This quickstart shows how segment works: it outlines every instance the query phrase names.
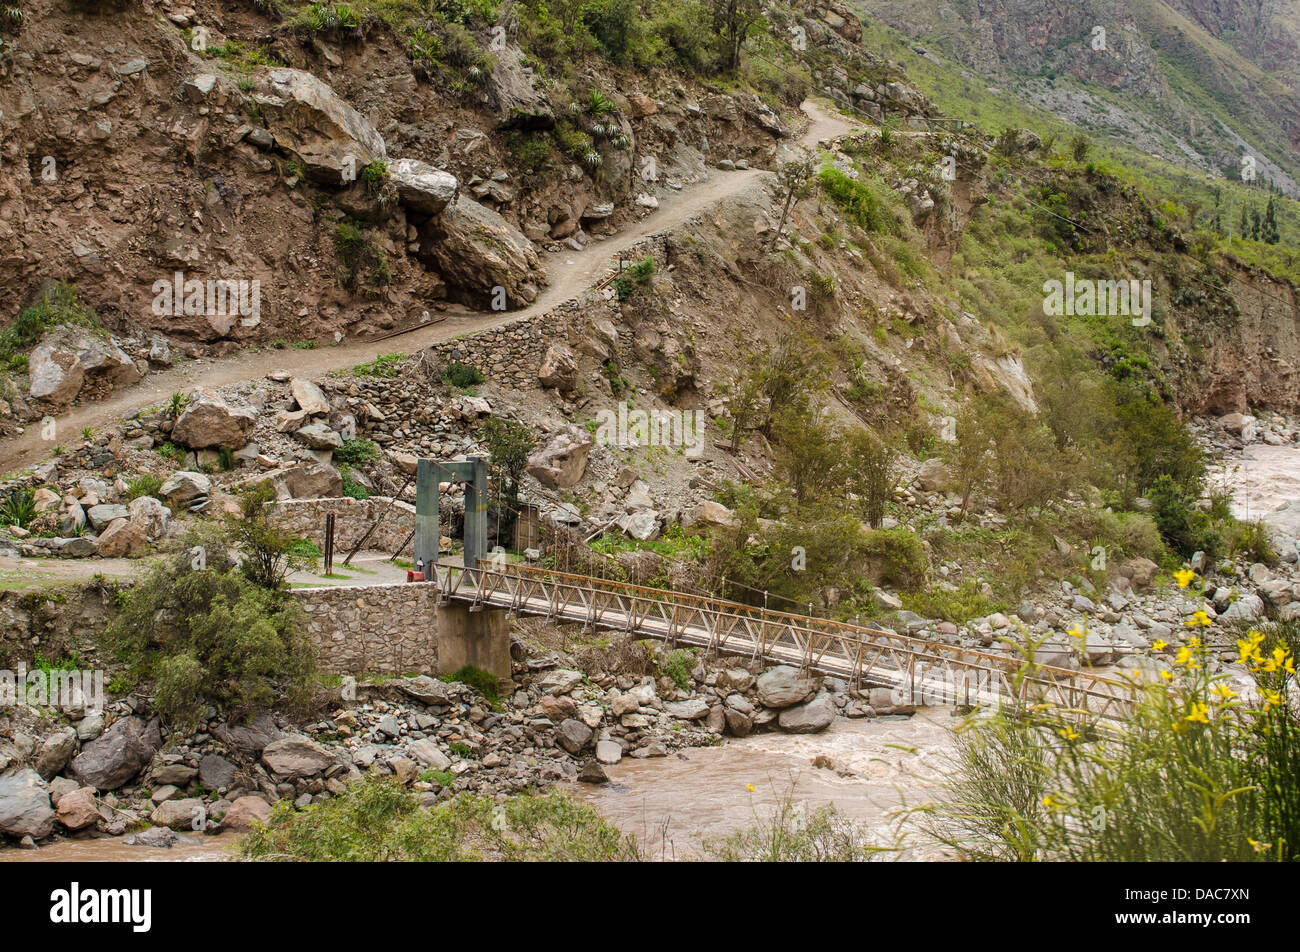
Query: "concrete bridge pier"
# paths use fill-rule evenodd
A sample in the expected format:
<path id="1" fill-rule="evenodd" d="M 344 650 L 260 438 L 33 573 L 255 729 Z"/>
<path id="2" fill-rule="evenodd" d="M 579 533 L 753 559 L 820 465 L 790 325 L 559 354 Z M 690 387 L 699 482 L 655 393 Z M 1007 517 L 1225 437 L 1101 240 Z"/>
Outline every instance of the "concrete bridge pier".
<path id="1" fill-rule="evenodd" d="M 451 674 L 468 664 L 491 673 L 499 679 L 507 680 L 511 678 L 509 614 L 506 609 L 490 608 L 451 601 L 440 604 L 437 610 L 437 653 L 439 674 Z"/>

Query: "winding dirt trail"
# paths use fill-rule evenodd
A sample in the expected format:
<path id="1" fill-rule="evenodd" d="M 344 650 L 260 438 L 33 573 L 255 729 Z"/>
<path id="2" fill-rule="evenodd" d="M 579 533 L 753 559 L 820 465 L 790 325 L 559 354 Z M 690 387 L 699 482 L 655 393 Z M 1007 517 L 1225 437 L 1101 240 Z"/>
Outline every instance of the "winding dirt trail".
<path id="1" fill-rule="evenodd" d="M 528 308 L 503 313 L 467 311 L 449 312 L 444 320 L 386 340 L 356 341 L 308 350 L 250 350 L 236 357 L 198 359 L 146 376 L 141 383 L 101 401 L 74 407 L 56 418 L 55 440 L 42 439 L 40 425 L 30 424 L 23 435 L 0 444 L 0 474 L 6 474 L 42 460 L 58 442 L 71 443 L 84 427 L 97 428 L 137 408 L 164 402 L 172 393 L 202 387 L 220 387 L 260 378 L 280 369 L 300 376 L 317 376 L 375 359 L 380 353 L 411 353 L 456 336 L 478 332 L 534 317 L 582 294 L 598 280 L 617 255 L 648 236 L 678 227 L 710 206 L 734 196 L 767 174 L 763 170 L 724 171 L 711 169 L 709 179 L 662 199 L 659 208 L 632 226 L 607 239 L 593 241 L 580 253 L 567 250 L 542 256 L 551 281 Z M 800 108 L 810 121 L 795 142 L 810 150 L 862 125 L 824 104 L 808 100 Z"/>

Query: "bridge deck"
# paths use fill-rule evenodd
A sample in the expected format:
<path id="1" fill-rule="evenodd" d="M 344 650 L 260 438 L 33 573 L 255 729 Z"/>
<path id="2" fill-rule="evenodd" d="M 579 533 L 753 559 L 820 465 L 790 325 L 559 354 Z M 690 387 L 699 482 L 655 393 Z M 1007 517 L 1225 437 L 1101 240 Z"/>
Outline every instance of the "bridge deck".
<path id="1" fill-rule="evenodd" d="M 634 585 L 523 565 L 493 566 L 484 560 L 478 573 L 444 564 L 438 578 L 446 598 L 586 624 L 769 662 L 794 665 L 861 685 L 890 687 L 900 692 L 900 703 L 943 702 L 990 706 L 1014 698 L 1092 714 L 1104 719 L 1124 719 L 1135 699 L 1135 686 L 1125 681 L 1058 667 L 1040 666 L 1028 677 L 1017 659 L 825 618 L 772 611 L 726 600 Z"/>

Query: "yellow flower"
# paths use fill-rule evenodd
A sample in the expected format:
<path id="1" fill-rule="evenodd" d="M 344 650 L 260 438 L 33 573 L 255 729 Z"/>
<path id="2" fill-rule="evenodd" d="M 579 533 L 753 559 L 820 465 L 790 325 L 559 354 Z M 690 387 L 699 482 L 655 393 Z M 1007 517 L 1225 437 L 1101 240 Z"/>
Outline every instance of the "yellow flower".
<path id="1" fill-rule="evenodd" d="M 1252 838 L 1247 837 L 1247 842 L 1249 843 L 1256 853 L 1261 853 L 1271 848 L 1272 844 L 1268 843 L 1261 844 Z"/>
<path id="2" fill-rule="evenodd" d="M 1263 659 L 1258 648 L 1265 637 L 1262 633 L 1253 630 L 1247 633 L 1247 640 L 1237 640 L 1240 656 L 1237 662 L 1244 664 L 1248 663 L 1257 664 L 1263 663 Z"/>
<path id="3" fill-rule="evenodd" d="M 1208 711 L 1208 707 L 1202 703 L 1194 703 L 1192 707 L 1192 712 L 1186 716 L 1185 720 L 1192 722 L 1196 722 L 1208 724 L 1209 722 L 1207 715 Z"/>
<path id="4" fill-rule="evenodd" d="M 1185 623 L 1188 627 L 1205 626 L 1210 626 L 1212 623 L 1207 613 L 1203 610 L 1197 610 Z"/>
<path id="5" fill-rule="evenodd" d="M 1195 573 L 1189 569 L 1182 569 L 1173 574 L 1180 588 L 1186 588 L 1195 577 Z"/>
<path id="6" fill-rule="evenodd" d="M 1226 683 L 1221 683 L 1210 689 L 1211 693 L 1226 701 L 1238 696 Z"/>
<path id="7" fill-rule="evenodd" d="M 1068 740 L 1072 740 L 1077 739 L 1080 735 L 1071 727 L 1068 726 L 1058 729 L 1058 733 L 1064 738 Z"/>
<path id="8" fill-rule="evenodd" d="M 1192 649 L 1188 646 L 1181 646 L 1175 660 L 1175 665 L 1180 665 L 1187 664 L 1192 658 Z"/>
<path id="9" fill-rule="evenodd" d="M 751 784 L 746 784 L 746 788 L 748 792 L 754 792 L 756 788 Z"/>
<path id="10" fill-rule="evenodd" d="M 1160 676 L 1166 680 L 1171 680 L 1173 676 L 1171 672 L 1167 670 L 1160 670 Z"/>
<path id="11" fill-rule="evenodd" d="M 1153 650 L 1157 651 L 1161 651 L 1165 649 L 1168 645 L 1168 643 L 1162 640 L 1156 640 L 1152 646 Z"/>
<path id="12" fill-rule="evenodd" d="M 1058 805 L 1058 801 L 1056 801 L 1051 795 L 1047 795 L 1042 801 L 1043 805 L 1049 808 L 1053 808 Z"/>
<path id="13" fill-rule="evenodd" d="M 1066 631 L 1068 635 L 1078 638 L 1082 639 L 1086 637 L 1086 630 L 1072 629 Z"/>
<path id="14" fill-rule="evenodd" d="M 1264 688 L 1263 692 L 1266 702 L 1271 706 L 1279 706 L 1282 702 L 1282 697 L 1279 692 L 1268 688 Z"/>

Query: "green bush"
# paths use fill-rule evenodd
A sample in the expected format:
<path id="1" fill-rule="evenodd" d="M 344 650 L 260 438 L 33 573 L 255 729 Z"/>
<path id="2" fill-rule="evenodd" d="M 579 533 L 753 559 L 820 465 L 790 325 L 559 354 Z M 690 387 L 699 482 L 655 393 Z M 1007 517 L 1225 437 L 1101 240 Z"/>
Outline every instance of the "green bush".
<path id="1" fill-rule="evenodd" d="M 482 384 L 485 380 L 484 375 L 476 367 L 457 361 L 451 361 L 444 371 L 442 378 L 443 382 L 450 387 L 464 389 Z"/>
<path id="2" fill-rule="evenodd" d="M 1270 540 L 1267 527 L 1261 522 L 1238 522 L 1234 520 L 1227 531 L 1227 544 L 1229 552 L 1234 556 L 1243 557 L 1253 562 L 1258 562 L 1270 565 L 1277 565 L 1279 557 Z"/>
<path id="3" fill-rule="evenodd" d="M 898 234 L 899 224 L 879 187 L 864 179 L 853 180 L 839 170 L 829 165 L 822 168 L 818 177 L 821 186 L 831 200 L 865 231 L 871 233 Z"/>
<path id="4" fill-rule="evenodd" d="M 127 496 L 130 500 L 146 496 L 157 496 L 163 481 L 156 475 L 149 473 L 143 473 L 128 481 Z"/>
<path id="5" fill-rule="evenodd" d="M 476 690 L 488 703 L 495 710 L 501 708 L 501 699 L 498 688 L 498 680 L 496 676 L 484 670 L 471 665 L 465 665 L 452 674 L 442 676 L 443 680 L 462 683 Z"/>
<path id="6" fill-rule="evenodd" d="M 167 724 L 186 729 L 196 726 L 204 708 L 212 704 L 231 716 L 247 716 L 269 708 L 281 699 L 300 710 L 310 698 L 310 676 L 313 666 L 310 644 L 303 633 L 298 606 L 284 593 L 253 584 L 227 555 L 227 537 L 209 528 L 188 534 L 172 558 L 147 568 L 144 578 L 123 593 L 121 609 L 104 630 L 105 643 L 128 665 L 132 673 L 155 682 L 155 709 Z"/>
<path id="7" fill-rule="evenodd" d="M 1196 499 L 1184 491 L 1168 474 L 1159 477 L 1146 494 L 1152 505 L 1152 516 L 1165 541 L 1174 552 L 1185 558 L 1197 551 L 1203 551 L 1211 558 L 1217 558 L 1223 549 L 1222 539 L 1213 527 L 1209 515 L 1199 509 Z"/>
<path id="8" fill-rule="evenodd" d="M 901 599 L 905 608 L 925 618 L 935 618 L 961 625 L 974 618 L 983 617 L 1005 608 L 1005 604 L 984 596 L 975 580 L 969 578 L 954 590 L 936 587 L 913 593 L 903 593 Z"/>
<path id="9" fill-rule="evenodd" d="M 379 448 L 373 441 L 358 437 L 344 441 L 340 447 L 334 450 L 333 458 L 337 463 L 349 465 L 361 465 L 373 462 L 379 459 L 381 455 Z"/>
<path id="10" fill-rule="evenodd" d="M 22 310 L 12 324 L 0 330 L 0 360 L 9 363 L 18 351 L 33 347 L 45 332 L 59 326 L 76 326 L 89 329 L 101 335 L 106 333 L 95 311 L 83 302 L 75 288 L 67 284 L 55 283 L 45 288 L 36 304 Z"/>
<path id="11" fill-rule="evenodd" d="M 378 356 L 373 362 L 358 364 L 353 369 L 354 376 L 361 377 L 378 377 L 391 378 L 399 375 L 401 362 L 405 359 L 405 354 L 391 353 Z"/>
<path id="12" fill-rule="evenodd" d="M 688 649 L 675 649 L 662 659 L 659 666 L 659 675 L 669 677 L 679 690 L 686 691 L 690 689 L 692 682 L 692 672 L 696 664 L 696 660 L 694 652 Z"/>

